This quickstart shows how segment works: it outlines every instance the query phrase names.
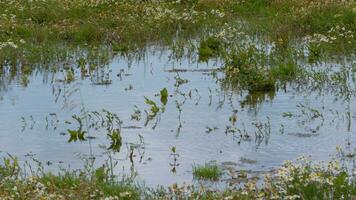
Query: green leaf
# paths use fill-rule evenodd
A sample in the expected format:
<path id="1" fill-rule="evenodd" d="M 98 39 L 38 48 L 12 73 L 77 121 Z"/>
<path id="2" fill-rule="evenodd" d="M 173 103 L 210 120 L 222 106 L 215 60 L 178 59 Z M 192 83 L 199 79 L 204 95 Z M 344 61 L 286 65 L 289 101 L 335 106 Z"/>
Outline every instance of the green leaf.
<path id="1" fill-rule="evenodd" d="M 156 103 L 155 102 L 151 100 L 146 97 L 144 97 L 145 99 L 145 103 L 152 106 L 156 106 Z"/>
<path id="2" fill-rule="evenodd" d="M 111 131 L 107 134 L 111 141 L 110 147 L 107 149 L 112 150 L 118 152 L 119 152 L 122 144 L 122 140 L 121 135 L 119 129 L 115 129 Z"/>
<path id="3" fill-rule="evenodd" d="M 70 129 L 67 130 L 70 135 L 70 140 L 69 138 L 68 142 L 72 142 L 75 141 L 73 142 L 77 141 L 77 131 L 73 130 L 68 130 Z"/>
<path id="4" fill-rule="evenodd" d="M 151 106 L 151 111 L 150 115 L 153 116 L 157 116 L 155 115 L 159 112 L 159 108 L 155 102 L 145 97 L 144 96 L 145 100 L 145 103 Z"/>
<path id="5" fill-rule="evenodd" d="M 69 129 L 67 130 L 70 135 L 70 140 L 69 138 L 68 142 L 76 142 L 77 140 L 81 141 L 85 141 L 86 139 L 85 140 L 85 135 L 86 131 L 82 131 L 81 129 L 75 130 L 71 130 Z"/>
<path id="6" fill-rule="evenodd" d="M 160 92 L 161 98 L 162 99 L 160 99 L 163 105 L 166 105 L 168 100 L 168 92 L 166 88 L 163 88 Z"/>

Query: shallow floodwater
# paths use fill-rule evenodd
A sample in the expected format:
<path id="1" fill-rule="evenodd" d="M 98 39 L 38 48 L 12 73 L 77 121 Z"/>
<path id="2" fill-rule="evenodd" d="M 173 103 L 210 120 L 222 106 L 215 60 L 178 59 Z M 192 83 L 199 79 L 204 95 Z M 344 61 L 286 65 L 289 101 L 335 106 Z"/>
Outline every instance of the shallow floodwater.
<path id="1" fill-rule="evenodd" d="M 133 61 L 121 56 L 115 57 L 101 73 L 112 84 L 93 84 L 93 79 L 77 77 L 72 83 L 66 84 L 61 80 L 63 73 L 36 72 L 30 76 L 28 86 L 24 87 L 18 82 L 13 82 L 1 91 L 0 110 L 0 151 L 19 157 L 22 161 L 29 160 L 31 156 L 47 164 L 46 169 L 57 170 L 59 165 L 73 169 L 81 168 L 84 163 L 82 157 L 95 157 L 95 165 L 100 167 L 107 158 L 101 145 L 108 145 L 105 132 L 101 130 L 90 130 L 89 135 L 97 138 L 80 142 L 68 142 L 69 136 L 64 134 L 70 128 L 76 128 L 76 124 L 68 124 L 73 114 L 79 115 L 84 107 L 86 111 L 98 111 L 105 109 L 117 114 L 123 122 L 121 132 L 123 144 L 120 153 L 112 155 L 118 162 L 116 169 L 118 173 L 130 173 L 132 169 L 138 172 L 138 180 L 143 180 L 150 186 L 163 185 L 193 181 L 192 172 L 192 165 L 214 161 L 218 164 L 229 162 L 238 170 L 242 169 L 261 171 L 268 171 L 281 165 L 284 160 L 291 160 L 303 155 L 311 155 L 314 160 L 328 160 L 338 144 L 342 146 L 356 142 L 355 127 L 356 100 L 352 98 L 347 101 L 335 99 L 335 93 L 320 93 L 308 91 L 297 91 L 292 85 L 279 89 L 275 94 L 256 104 L 245 102 L 247 93 L 224 88 L 218 80 L 224 75 L 220 72 L 212 73 L 211 69 L 217 69 L 223 65 L 216 60 L 198 64 L 188 60 L 170 61 L 168 50 L 161 53 L 148 52 L 143 59 Z M 161 107 L 159 93 L 162 88 L 167 88 L 169 95 L 165 111 L 145 125 L 145 110 L 149 111 L 149 107 L 144 101 L 144 97 L 154 100 Z M 240 137 L 238 133 L 226 132 L 226 126 L 233 126 L 229 118 L 236 113 L 236 127 L 250 138 Z M 176 172 L 172 172 L 173 157 L 170 150 L 174 145 L 178 154 Z M 141 112 L 141 121 L 130 120 L 136 106 Z M 135 144 L 133 163 L 130 159 L 129 144 Z M 177 80 L 188 80 L 188 82 L 175 87 Z M 187 69 L 177 73 L 169 70 L 174 69 Z M 257 137 L 260 132 L 264 136 Z"/>

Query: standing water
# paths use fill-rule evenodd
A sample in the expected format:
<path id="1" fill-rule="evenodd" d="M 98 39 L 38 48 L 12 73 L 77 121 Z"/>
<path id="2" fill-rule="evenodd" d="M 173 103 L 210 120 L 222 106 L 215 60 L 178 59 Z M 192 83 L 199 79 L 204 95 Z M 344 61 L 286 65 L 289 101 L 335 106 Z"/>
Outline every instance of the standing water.
<path id="1" fill-rule="evenodd" d="M 310 155 L 315 160 L 328 160 L 338 144 L 343 146 L 356 141 L 354 124 L 356 108 L 354 97 L 347 98 L 342 95 L 342 89 L 314 85 L 308 82 L 302 83 L 292 83 L 279 88 L 273 93 L 261 93 L 251 94 L 231 88 L 222 83 L 225 74 L 220 69 L 225 64 L 218 60 L 209 60 L 209 62 L 198 62 L 188 58 L 178 60 L 170 59 L 171 51 L 165 50 L 160 52 L 150 49 L 143 55 L 137 58 L 121 55 L 114 56 L 107 64 L 90 72 L 82 71 L 74 63 L 75 69 L 72 78 L 68 78 L 68 71 L 65 66 L 60 70 L 43 70 L 39 69 L 26 78 L 26 83 L 19 77 L 9 81 L 3 78 L 1 82 L 0 119 L 0 142 L 1 150 L 17 157 L 22 161 L 37 160 L 47 164 L 46 169 L 57 171 L 61 167 L 74 169 L 82 168 L 87 160 L 94 161 L 95 166 L 100 166 L 108 160 L 108 155 L 117 162 L 115 169 L 118 174 L 137 173 L 138 177 L 150 186 L 164 185 L 193 181 L 192 170 L 193 165 L 215 162 L 222 166 L 232 166 L 233 170 L 247 170 L 251 172 L 268 172 L 282 165 L 284 160 L 292 160 L 301 155 Z M 107 150 L 110 145 L 106 131 L 100 124 L 116 113 L 123 143 L 118 153 L 109 154 Z M 337 62 L 329 61 L 318 67 L 333 73 L 352 66 L 349 61 Z M 78 126 L 87 131 L 83 139 L 71 140 L 70 130 L 77 130 Z M 165 103 L 160 92 L 165 88 L 168 94 Z"/>

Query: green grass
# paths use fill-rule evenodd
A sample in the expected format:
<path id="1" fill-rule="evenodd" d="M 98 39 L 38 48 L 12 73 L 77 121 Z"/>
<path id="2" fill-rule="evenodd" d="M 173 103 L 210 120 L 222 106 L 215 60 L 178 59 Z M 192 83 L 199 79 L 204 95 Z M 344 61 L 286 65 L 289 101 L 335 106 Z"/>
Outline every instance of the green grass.
<path id="1" fill-rule="evenodd" d="M 215 164 L 207 164 L 203 165 L 194 165 L 193 168 L 193 177 L 196 179 L 204 180 L 208 180 L 217 181 L 221 177 L 222 173 L 218 166 Z"/>
<path id="2" fill-rule="evenodd" d="M 356 183 L 355 176 L 349 173 L 349 169 L 337 160 L 333 159 L 331 161 L 322 163 L 313 163 L 305 158 L 301 157 L 294 162 L 286 161 L 284 165 L 277 170 L 275 174 L 267 174 L 261 184 L 257 184 L 256 180 L 252 180 L 237 188 L 225 190 L 209 190 L 203 185 L 185 185 L 181 186 L 176 184 L 168 187 L 150 188 L 136 183 L 131 179 L 126 179 L 111 175 L 111 169 L 106 166 L 101 167 L 97 169 L 87 168 L 80 170 L 73 171 L 67 170 L 55 174 L 44 172 L 42 168 L 30 168 L 34 170 L 26 171 L 19 167 L 18 159 L 11 157 L 5 157 L 0 167 L 0 199 L 97 199 L 184 199 L 258 199 L 256 198 L 268 199 L 352 199 L 356 197 Z M 221 174 L 221 172 L 217 166 L 212 164 L 207 164 L 200 166 L 193 167 L 193 176 L 205 180 L 218 180 Z"/>
<path id="3" fill-rule="evenodd" d="M 312 53 L 307 57 L 310 63 L 319 62 L 327 52 L 332 55 L 337 53 L 344 55 L 352 53 L 356 37 L 356 5 L 351 1 L 342 3 L 338 0 L 327 3 L 317 0 L 306 1 L 286 0 L 248 0 L 244 1 L 226 0 L 182 0 L 179 4 L 175 1 L 113 1 L 103 0 L 99 1 L 63 0 L 36 1 L 22 0 L 15 3 L 11 0 L 0 1 L 0 61 L 1 69 L 0 74 L 8 76 L 3 71 L 11 71 L 13 78 L 21 74 L 18 69 L 26 69 L 23 77 L 19 78 L 27 85 L 29 75 L 36 70 L 27 68 L 46 68 L 50 65 L 56 67 L 56 63 L 68 63 L 73 59 L 81 59 L 77 55 L 95 49 L 103 54 L 122 54 L 126 55 L 132 52 L 138 52 L 148 45 L 154 44 L 168 47 L 179 57 L 197 55 L 200 61 L 205 62 L 212 58 L 221 58 L 231 70 L 226 70 L 227 79 L 231 84 L 252 92 L 272 92 L 276 86 L 276 82 L 292 80 L 298 73 L 293 64 L 298 54 L 304 47 L 296 47 L 304 37 L 310 36 L 312 42 L 306 46 Z M 257 37 L 262 44 L 275 44 L 273 63 L 267 63 L 266 53 L 251 51 L 242 45 L 246 39 L 241 33 L 245 33 L 250 37 Z M 327 41 L 320 41 L 319 35 L 324 35 Z M 2 66 L 11 66 L 11 70 L 6 69 Z M 90 65 L 91 69 L 98 66 Z M 68 81 L 72 80 L 70 75 Z"/>
<path id="4" fill-rule="evenodd" d="M 240 15 L 247 19 L 260 19 L 256 21 L 258 29 L 259 28 L 263 27 L 265 31 L 271 31 L 279 36 L 281 32 L 289 33 L 286 35 L 295 34 L 308 34 L 316 32 L 325 32 L 332 27 L 338 25 L 347 27 L 355 31 L 355 18 L 356 14 L 353 9 L 355 8 L 355 3 L 351 1 L 324 1 L 310 0 L 312 1 L 302 0 L 297 1 L 293 0 L 247 0 L 242 3 L 237 3 L 234 8 L 236 13 L 240 13 Z"/>
<path id="5" fill-rule="evenodd" d="M 331 3 L 322 3 L 316 0 L 309 1 L 281 0 L 248 0 L 244 1 L 222 0 L 186 0 L 179 3 L 172 1 L 143 1 L 139 2 L 130 0 L 124 1 L 110 1 L 102 0 L 97 3 L 77 0 L 72 1 L 66 0 L 33 1 L 23 0 L 14 3 L 10 0 L 0 2 L 1 17 L 0 22 L 2 29 L 0 33 L 0 42 L 6 42 L 10 39 L 21 48 L 28 46 L 24 44 L 17 44 L 22 39 L 27 43 L 39 45 L 46 43 L 67 43 L 81 45 L 89 44 L 96 45 L 104 43 L 118 45 L 125 43 L 131 46 L 144 46 L 148 43 L 156 42 L 172 44 L 172 40 L 179 38 L 187 39 L 196 37 L 209 38 L 201 43 L 201 50 L 209 53 L 208 49 L 217 52 L 215 40 L 212 48 L 209 35 L 215 30 L 220 30 L 223 25 L 242 18 L 247 22 L 246 31 L 264 33 L 273 41 L 281 41 L 285 43 L 293 38 L 318 33 L 325 34 L 333 27 L 339 26 L 351 31 L 355 34 L 356 28 L 356 22 L 355 3 L 342 3 L 338 1 Z M 345 44 L 343 36 L 336 39 Z M 219 16 L 219 12 L 224 14 Z"/>
<path id="6" fill-rule="evenodd" d="M 266 55 L 253 47 L 250 47 L 246 49 L 241 49 L 229 55 L 228 61 L 225 68 L 226 77 L 226 81 L 230 84 L 237 86 L 243 90 L 247 90 L 251 92 L 269 92 L 275 90 L 276 82 L 276 77 L 273 76 L 265 65 L 267 59 Z"/>
<path id="7" fill-rule="evenodd" d="M 198 50 L 199 60 L 202 61 L 206 61 L 210 58 L 219 56 L 220 52 L 223 51 L 221 42 L 217 39 L 213 37 L 210 37 L 205 40 L 201 40 L 200 45 Z"/>
<path id="8" fill-rule="evenodd" d="M 3 29 L 0 33 L 0 41 L 23 39 L 29 42 L 37 43 L 48 42 L 73 42 L 79 44 L 87 43 L 96 44 L 104 42 L 117 43 L 121 43 L 122 41 L 140 43 L 151 42 L 155 40 L 166 41 L 171 41 L 175 36 L 178 29 L 184 34 L 190 35 L 209 23 L 215 23 L 214 16 L 210 15 L 203 17 L 198 12 L 198 16 L 191 16 L 189 11 L 195 7 L 199 7 L 194 11 L 208 11 L 214 8 L 222 8 L 226 6 L 216 4 L 213 6 L 197 6 L 196 2 L 192 1 L 189 3 L 176 3 L 172 1 L 158 2 L 144 1 L 140 2 L 128 0 L 129 1 L 108 1 L 104 0 L 95 2 L 75 0 L 74 1 L 64 0 L 34 1 L 26 0 L 22 0 L 16 3 L 9 0 L 0 2 L 0 6 L 3 16 L 0 20 Z M 184 13 L 190 18 L 184 19 L 179 16 Z"/>
<path id="9" fill-rule="evenodd" d="M 281 81 L 290 81 L 295 79 L 299 74 L 301 69 L 294 63 L 290 61 L 287 63 L 282 63 L 275 66 L 272 66 L 270 70 L 271 70 L 271 76 Z"/>
<path id="10" fill-rule="evenodd" d="M 109 169 L 105 167 L 98 168 L 92 172 L 88 172 L 84 169 L 78 171 L 64 170 L 55 175 L 51 173 L 44 172 L 42 168 L 38 168 L 34 174 L 34 170 L 29 174 L 20 168 L 16 158 L 11 157 L 9 158 L 4 158 L 4 164 L 0 166 L 0 199 L 12 197 L 16 199 L 57 199 L 102 199 L 106 197 L 118 197 L 121 199 L 140 199 L 141 193 L 142 193 L 141 188 L 132 182 L 131 180 L 125 179 L 118 180 L 117 178 L 112 178 L 109 174 Z"/>

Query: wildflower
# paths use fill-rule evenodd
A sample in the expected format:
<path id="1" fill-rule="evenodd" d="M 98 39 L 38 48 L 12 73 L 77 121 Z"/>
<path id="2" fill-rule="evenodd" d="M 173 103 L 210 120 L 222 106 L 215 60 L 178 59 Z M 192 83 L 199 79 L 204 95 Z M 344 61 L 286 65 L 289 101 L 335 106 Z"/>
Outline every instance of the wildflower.
<path id="1" fill-rule="evenodd" d="M 285 196 L 285 199 L 289 200 L 300 199 L 300 196 L 298 195 L 292 195 L 290 196 Z"/>
<path id="2" fill-rule="evenodd" d="M 326 179 L 326 183 L 331 186 L 333 186 L 333 181 L 331 177 L 329 177 Z"/>
<path id="3" fill-rule="evenodd" d="M 321 183 L 323 182 L 322 178 L 321 177 L 318 173 L 311 173 L 309 177 L 310 179 L 310 181 Z"/>
<path id="4" fill-rule="evenodd" d="M 34 183 L 37 182 L 37 177 L 33 176 L 30 176 L 28 179 L 30 183 Z"/>
<path id="5" fill-rule="evenodd" d="M 123 192 L 119 194 L 121 198 L 122 197 L 127 197 L 128 195 L 128 197 L 132 194 L 129 192 Z"/>

